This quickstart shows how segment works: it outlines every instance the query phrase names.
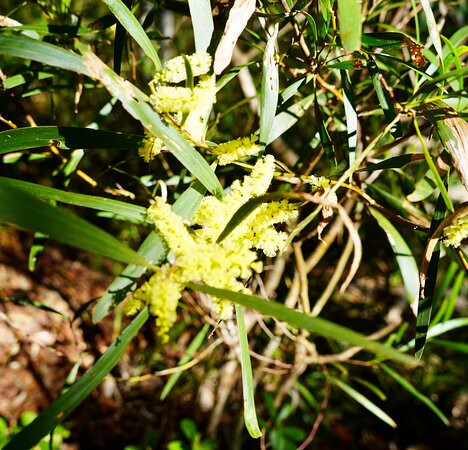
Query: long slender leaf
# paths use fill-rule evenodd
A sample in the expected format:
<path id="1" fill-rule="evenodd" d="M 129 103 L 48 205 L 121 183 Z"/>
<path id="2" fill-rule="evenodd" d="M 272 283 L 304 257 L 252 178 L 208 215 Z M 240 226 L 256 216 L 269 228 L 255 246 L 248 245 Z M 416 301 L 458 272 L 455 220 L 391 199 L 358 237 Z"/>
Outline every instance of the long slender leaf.
<path id="1" fill-rule="evenodd" d="M 135 149 L 139 147 L 143 139 L 143 136 L 76 127 L 39 126 L 37 127 L 31 127 L 19 128 L 0 132 L 0 154 L 3 154 L 20 150 L 44 147 L 52 143 L 62 149 L 96 148 L 107 149 Z"/>
<path id="2" fill-rule="evenodd" d="M 427 336 L 427 341 L 429 341 L 433 338 L 450 331 L 456 329 L 468 326 L 468 318 L 459 318 L 440 323 L 430 327 Z M 399 348 L 400 351 L 405 352 L 415 346 L 415 341 L 414 339 Z"/>
<path id="3" fill-rule="evenodd" d="M 410 249 L 404 239 L 390 221 L 378 211 L 372 208 L 370 208 L 371 213 L 376 219 L 378 223 L 385 232 L 394 252 L 403 280 L 408 299 L 414 312 L 416 313 L 417 302 L 419 297 L 419 271 L 413 255 Z"/>
<path id="4" fill-rule="evenodd" d="M 394 420 L 379 407 L 372 402 L 366 397 L 350 386 L 341 380 L 334 377 L 330 377 L 330 381 L 342 390 L 362 406 L 371 412 L 377 417 L 395 429 L 397 425 Z"/>
<path id="5" fill-rule="evenodd" d="M 67 211 L 45 203 L 17 188 L 3 184 L 0 188 L 0 220 L 49 235 L 50 237 L 66 244 L 90 251 L 103 256 L 127 263 L 135 263 L 146 265 L 147 261 L 131 249 L 106 232 L 75 215 Z"/>
<path id="6" fill-rule="evenodd" d="M 4 448 L 4 450 L 29 450 L 51 431 L 69 414 L 99 385 L 102 380 L 112 369 L 116 365 L 124 351 L 130 342 L 149 317 L 148 311 L 146 308 L 139 313 L 99 359 L 96 364 L 81 377 L 69 390 L 54 401 L 49 408 L 38 417 L 29 425 L 21 430 Z"/>
<path id="7" fill-rule="evenodd" d="M 432 255 L 428 267 L 424 291 L 424 298 L 419 298 L 417 313 L 415 345 L 415 356 L 420 359 L 423 353 L 430 322 L 433 305 L 434 295 L 436 285 L 440 253 L 439 243 Z M 446 210 L 445 204 L 440 194 L 435 207 L 433 218 L 428 235 L 428 240 L 433 234 L 444 218 Z"/>
<path id="8" fill-rule="evenodd" d="M 338 16 L 340 35 L 343 48 L 349 52 L 360 50 L 361 44 L 362 23 L 361 14 L 361 0 L 338 0 Z"/>
<path id="9" fill-rule="evenodd" d="M 364 168 L 358 170 L 357 172 L 363 172 L 361 171 L 372 172 L 378 170 L 388 169 L 395 168 L 399 168 L 403 167 L 411 162 L 420 160 L 425 158 L 423 154 L 404 154 L 397 156 L 388 158 L 377 163 L 370 164 Z"/>
<path id="10" fill-rule="evenodd" d="M 83 62 L 83 58 L 79 55 L 51 44 L 34 39 L 19 35 L 12 36 L 0 34 L 0 54 L 5 54 L 25 59 L 29 59 L 43 63 L 52 66 L 84 74 L 89 76 L 89 71 Z"/>
<path id="11" fill-rule="evenodd" d="M 447 427 L 450 423 L 446 416 L 443 413 L 434 403 L 430 398 L 420 392 L 406 379 L 400 375 L 384 363 L 382 363 L 378 366 L 406 390 L 423 403 L 437 415 Z"/>
<path id="12" fill-rule="evenodd" d="M 265 145 L 269 138 L 276 112 L 278 101 L 279 81 L 278 64 L 275 59 L 275 46 L 279 28 L 278 24 L 271 29 L 273 30 L 267 42 L 264 55 L 262 69 L 261 99 L 260 118 L 260 143 Z"/>
<path id="13" fill-rule="evenodd" d="M 140 24 L 133 14 L 121 0 L 104 0 L 104 1 L 115 16 L 132 37 L 140 46 L 144 52 L 152 61 L 155 66 L 156 70 L 161 70 L 162 66 L 158 55 L 153 45 Z"/>
<path id="14" fill-rule="evenodd" d="M 288 308 L 278 302 L 268 301 L 258 297 L 231 291 L 193 283 L 190 283 L 186 286 L 191 289 L 229 300 L 235 303 L 273 317 L 281 321 L 284 321 L 300 329 L 304 329 L 322 336 L 349 343 L 383 356 L 397 360 L 403 363 L 414 363 L 415 359 L 381 343 L 371 340 L 366 337 L 347 328 L 318 317 L 311 317 L 298 311 Z"/>
<path id="15" fill-rule="evenodd" d="M 210 44 L 214 28 L 211 6 L 210 0 L 188 0 L 194 33 L 195 43 L 195 48 L 197 52 L 205 52 Z"/>
<path id="16" fill-rule="evenodd" d="M 40 199 L 54 201 L 108 212 L 128 218 L 137 220 L 143 222 L 147 222 L 146 209 L 143 207 L 115 200 L 102 197 L 74 193 L 19 180 L 4 177 L 0 177 L 0 186 L 9 186 L 20 190 Z"/>
<path id="17" fill-rule="evenodd" d="M 262 434 L 259 428 L 257 418 L 255 407 L 254 394 L 253 380 L 251 364 L 249 350 L 249 346 L 247 334 L 244 317 L 243 307 L 236 304 L 235 308 L 238 326 L 239 341 L 241 360 L 242 382 L 243 392 L 244 414 L 244 419 L 246 427 L 251 437 L 255 438 L 259 438 Z"/>

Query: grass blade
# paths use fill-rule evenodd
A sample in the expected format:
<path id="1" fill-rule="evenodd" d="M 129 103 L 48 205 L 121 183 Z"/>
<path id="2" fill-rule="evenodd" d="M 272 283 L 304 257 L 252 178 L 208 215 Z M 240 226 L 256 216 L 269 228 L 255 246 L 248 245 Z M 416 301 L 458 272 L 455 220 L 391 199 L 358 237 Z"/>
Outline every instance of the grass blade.
<path id="1" fill-rule="evenodd" d="M 242 376 L 242 377 L 244 412 L 244 421 L 247 429 L 251 437 L 258 438 L 262 436 L 261 432 L 258 425 L 257 417 L 255 408 L 253 380 L 248 340 L 244 317 L 243 307 L 237 304 L 235 304 L 238 327 Z"/>
<path id="2" fill-rule="evenodd" d="M 138 44 L 142 49 L 146 56 L 150 58 L 155 66 L 156 70 L 162 70 L 162 65 L 158 55 L 153 45 L 140 24 L 133 14 L 121 0 L 103 0 L 121 24 Z"/>
<path id="3" fill-rule="evenodd" d="M 199 349 L 205 340 L 208 332 L 210 328 L 210 326 L 207 322 L 203 327 L 197 334 L 193 340 L 189 344 L 185 353 L 178 362 L 178 367 L 190 361 L 192 357 Z M 176 372 L 171 375 L 164 386 L 160 396 L 160 400 L 164 400 L 168 395 L 181 376 L 183 372 Z"/>
<path id="4" fill-rule="evenodd" d="M 259 140 L 262 145 L 266 145 L 271 132 L 278 102 L 279 82 L 278 64 L 275 59 L 275 45 L 279 30 L 278 24 L 272 28 L 272 32 L 267 42 L 264 54 L 262 70 L 261 98 L 260 117 L 260 136 Z"/>
<path id="5" fill-rule="evenodd" d="M 25 228 L 43 233 L 60 242 L 126 263 L 135 263 L 146 265 L 147 261 L 133 250 L 128 247 L 106 232 L 75 215 L 67 211 L 43 202 L 19 189 L 3 184 L 0 188 L 0 220 Z"/>
<path id="6" fill-rule="evenodd" d="M 379 407 L 372 402 L 366 397 L 350 386 L 341 380 L 334 377 L 330 377 L 330 382 L 338 387 L 349 396 L 377 417 L 392 427 L 396 429 L 397 425 L 394 420 Z"/>
<path id="7" fill-rule="evenodd" d="M 85 65 L 81 56 L 69 51 L 48 43 L 20 35 L 11 36 L 0 34 L 0 54 L 5 54 L 25 59 L 37 61 L 50 66 L 57 67 L 79 73 L 89 75 L 89 71 Z"/>
<path id="8" fill-rule="evenodd" d="M 229 300 L 235 303 L 273 317 L 281 321 L 284 321 L 300 329 L 304 329 L 317 334 L 340 341 L 343 341 L 363 348 L 379 355 L 397 360 L 403 363 L 414 363 L 415 359 L 383 344 L 371 340 L 366 337 L 347 328 L 318 317 L 311 317 L 298 311 L 289 308 L 277 302 L 267 301 L 259 297 L 231 291 L 193 283 L 190 283 L 186 286 L 191 289 Z"/>
<path id="9" fill-rule="evenodd" d="M 204 52 L 208 49 L 214 29 L 214 26 L 211 8 L 210 0 L 188 0 L 194 33 L 195 45 L 196 52 Z"/>
<path id="10" fill-rule="evenodd" d="M 96 364 L 81 377 L 66 393 L 62 395 L 53 402 L 50 407 L 46 410 L 29 425 L 21 430 L 4 448 L 4 450 L 27 450 L 32 448 L 70 413 L 99 385 L 102 380 L 112 369 L 116 365 L 127 346 L 149 317 L 148 311 L 146 308 L 139 313 L 99 359 Z"/>
<path id="11" fill-rule="evenodd" d="M 342 46 L 348 52 L 359 51 L 361 46 L 362 21 L 361 16 L 361 0 L 338 0 L 338 14 L 339 28 Z"/>
<path id="12" fill-rule="evenodd" d="M 390 221 L 378 211 L 372 208 L 369 209 L 371 213 L 377 221 L 380 226 L 385 232 L 395 254 L 396 258 L 404 284 L 408 299 L 415 315 L 416 315 L 417 302 L 419 297 L 419 271 L 413 255 L 406 242 Z"/>
<path id="13" fill-rule="evenodd" d="M 423 394 L 418 391 L 413 385 L 400 375 L 392 369 L 382 362 L 379 367 L 392 378 L 406 390 L 423 403 L 440 418 L 445 425 L 449 427 L 450 422 L 440 409 L 434 404 L 430 398 Z"/>

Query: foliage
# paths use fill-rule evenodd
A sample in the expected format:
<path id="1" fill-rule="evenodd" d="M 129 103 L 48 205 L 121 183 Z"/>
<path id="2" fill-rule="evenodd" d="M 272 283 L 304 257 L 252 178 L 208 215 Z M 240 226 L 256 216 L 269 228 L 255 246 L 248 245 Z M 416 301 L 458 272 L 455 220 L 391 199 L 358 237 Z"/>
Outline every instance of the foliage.
<path id="1" fill-rule="evenodd" d="M 138 314 L 88 371 L 30 424 L 16 434 L 5 449 L 31 448 L 63 421 L 116 366 L 127 347 L 142 328 L 157 329 L 153 352 L 125 381 L 140 382 L 157 370 L 170 375 L 160 397 L 172 396 L 181 372 L 205 359 L 206 371 L 222 365 L 218 381 L 228 392 L 218 397 L 221 409 L 214 407 L 208 432 L 213 436 L 238 377 L 242 380 L 245 429 L 252 438 L 267 440 L 274 449 L 304 448 L 320 436 L 321 422 L 329 434 L 328 411 L 345 414 L 354 402 L 391 427 L 399 427 L 399 418 L 386 411 L 387 389 L 403 389 L 427 407 L 444 424 L 449 426 L 448 407 L 438 406 L 431 396 L 432 384 L 418 382 L 423 362 L 446 347 L 455 352 L 467 352 L 463 343 L 434 337 L 467 325 L 456 305 L 465 290 L 467 220 L 466 189 L 467 126 L 464 69 L 466 27 L 458 29 L 456 5 L 347 0 L 215 1 L 163 2 L 104 0 L 91 13 L 90 2 L 48 0 L 10 10 L 0 21 L 0 50 L 4 96 L 9 99 L 1 114 L 0 221 L 35 232 L 29 260 L 32 271 L 47 238 L 127 264 L 92 308 L 95 324 L 109 314 Z M 192 419 L 179 422 L 185 442 L 161 435 L 168 448 L 216 448 Z M 191 337 L 177 368 L 167 371 L 158 352 L 176 345 L 183 331 Z M 247 442 L 247 434 L 232 426 L 235 443 Z M 138 230 L 136 239 L 123 242 L 130 229 Z M 214 352 L 220 343 L 226 344 L 224 353 Z M 334 405 L 345 392 L 342 409 Z M 174 34 L 170 22 L 183 30 Z M 61 204 L 85 208 L 70 210 Z M 425 352 L 426 341 L 435 343 Z"/>

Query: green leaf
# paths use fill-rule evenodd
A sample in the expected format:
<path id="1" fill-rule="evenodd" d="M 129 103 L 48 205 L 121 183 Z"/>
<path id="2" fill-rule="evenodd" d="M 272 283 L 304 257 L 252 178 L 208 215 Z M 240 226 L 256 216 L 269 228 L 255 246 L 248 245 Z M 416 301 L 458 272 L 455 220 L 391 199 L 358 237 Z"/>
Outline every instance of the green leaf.
<path id="1" fill-rule="evenodd" d="M 260 136 L 259 140 L 262 145 L 266 145 L 271 132 L 278 102 L 279 82 L 278 64 L 275 59 L 275 45 L 279 29 L 277 25 L 272 28 L 272 32 L 268 39 L 264 53 L 262 69 L 262 77 L 260 105 Z"/>
<path id="2" fill-rule="evenodd" d="M 372 172 L 378 170 L 400 168 L 414 161 L 424 159 L 424 155 L 420 154 L 405 154 L 397 156 L 388 158 L 377 163 L 370 164 L 363 168 L 358 170 L 357 172 L 363 172 L 361 171 Z"/>
<path id="3" fill-rule="evenodd" d="M 244 412 L 244 421 L 247 429 L 251 437 L 258 438 L 262 436 L 258 423 L 255 407 L 254 395 L 253 378 L 249 350 L 249 346 L 244 317 L 243 307 L 236 304 L 235 307 L 238 326 L 238 330 L 241 359 L 242 380 Z"/>
<path id="4" fill-rule="evenodd" d="M 435 405 L 431 399 L 417 390 L 410 382 L 385 364 L 383 362 L 378 366 L 406 390 L 423 403 L 439 417 L 446 426 L 450 425 L 449 421 L 439 408 Z"/>
<path id="5" fill-rule="evenodd" d="M 421 0 L 421 4 L 424 12 L 429 33 L 430 36 L 435 49 L 439 57 L 441 63 L 443 68 L 443 54 L 441 42 L 439 33 L 437 27 L 437 23 L 435 19 L 430 5 L 429 0 Z"/>
<path id="6" fill-rule="evenodd" d="M 404 363 L 414 363 L 415 359 L 383 344 L 379 343 L 368 338 L 347 328 L 318 317 L 312 317 L 273 301 L 267 301 L 259 297 L 231 291 L 193 283 L 190 283 L 186 286 L 191 289 L 229 300 L 235 303 L 273 317 L 281 321 L 284 321 L 297 328 L 304 329 L 322 336 L 349 343 L 358 346 L 382 356 L 394 359 Z"/>
<path id="7" fill-rule="evenodd" d="M 386 234 L 390 244 L 395 254 L 396 258 L 403 280 L 408 299 L 414 311 L 415 311 L 419 294 L 419 271 L 413 255 L 406 242 L 397 230 L 389 220 L 374 208 L 370 208 L 370 211 Z"/>
<path id="8" fill-rule="evenodd" d="M 377 32 L 373 33 L 363 33 L 362 38 L 362 44 L 366 46 L 372 47 L 389 48 L 401 48 L 404 42 L 405 35 L 403 33 L 393 32 Z"/>
<path id="9" fill-rule="evenodd" d="M 40 127 L 29 127 L 12 129 L 0 132 L 0 154 L 3 154 L 20 150 L 44 147 L 53 144 L 62 149 L 92 148 L 109 149 L 137 149 L 143 140 L 143 136 L 76 127 L 38 126 Z"/>
<path id="10" fill-rule="evenodd" d="M 139 313 L 99 359 L 96 364 L 81 377 L 69 390 L 54 401 L 48 409 L 47 409 L 29 425 L 24 428 L 16 435 L 12 439 L 4 448 L 4 450 L 29 450 L 51 431 L 69 414 L 99 385 L 102 380 L 112 369 L 116 365 L 127 346 L 149 317 L 148 311 L 146 308 Z"/>
<path id="11" fill-rule="evenodd" d="M 361 44 L 362 21 L 361 14 L 361 0 L 338 0 L 338 17 L 341 42 L 344 49 L 349 52 L 360 50 Z"/>
<path id="12" fill-rule="evenodd" d="M 388 123 L 391 123 L 397 116 L 393 102 L 393 101 L 386 89 L 385 90 L 382 81 L 381 83 L 380 77 L 383 77 L 379 69 L 374 60 L 371 58 L 369 59 L 368 68 L 370 73 L 374 88 L 376 92 L 380 106 Z M 394 138 L 398 138 L 402 136 L 402 129 L 401 124 L 398 120 L 395 124 L 390 131 Z"/>
<path id="13" fill-rule="evenodd" d="M 452 330 L 468 326 L 468 318 L 458 318 L 439 323 L 430 327 L 427 336 L 427 341 L 429 341 L 433 338 Z M 414 347 L 415 345 L 415 339 L 411 340 L 411 341 L 399 348 L 400 351 L 404 352 Z"/>
<path id="14" fill-rule="evenodd" d="M 83 61 L 82 57 L 72 52 L 48 43 L 40 41 L 20 35 L 11 36 L 0 34 L 0 54 L 5 54 L 25 59 L 37 61 L 52 66 L 84 74 L 89 76 L 89 72 Z"/>
<path id="15" fill-rule="evenodd" d="M 349 74 L 345 71 L 341 69 L 340 73 L 342 82 L 344 105 L 345 111 L 347 132 L 349 152 L 349 167 L 353 165 L 355 158 L 355 152 L 357 143 L 358 123 L 358 117 L 356 109 L 353 88 Z"/>
<path id="16" fill-rule="evenodd" d="M 146 208 L 139 206 L 107 198 L 69 192 L 24 181 L 4 177 L 0 177 L 0 186 L 9 186 L 38 198 L 45 200 L 56 201 L 68 204 L 109 212 L 130 219 L 135 219 L 144 223 L 148 221 L 146 214 Z"/>
<path id="17" fill-rule="evenodd" d="M 426 280 L 424 290 L 424 298 L 419 298 L 418 305 L 416 326 L 415 349 L 415 354 L 416 358 L 420 359 L 423 353 L 428 329 L 430 323 L 438 270 L 440 254 L 440 243 L 432 254 L 428 267 L 427 273 L 425 274 Z M 444 218 L 446 210 L 446 206 L 440 194 L 436 203 L 433 217 L 428 235 L 428 241 Z"/>
<path id="18" fill-rule="evenodd" d="M 188 0 L 194 33 L 196 52 L 204 52 L 207 50 L 210 43 L 214 28 L 211 6 L 210 0 Z"/>
<path id="19" fill-rule="evenodd" d="M 203 327 L 197 334 L 193 340 L 189 344 L 184 354 L 178 362 L 178 367 L 190 361 L 192 357 L 199 349 L 205 340 L 208 332 L 210 328 L 210 326 L 207 322 Z M 170 392 L 181 376 L 183 372 L 176 372 L 171 375 L 164 386 L 160 396 L 160 400 L 164 400 Z"/>
<path id="20" fill-rule="evenodd" d="M 68 211 L 58 208 L 43 202 L 21 190 L 3 183 L 0 187 L 0 220 L 49 235 L 51 238 L 69 245 L 93 252 L 97 254 L 127 263 L 138 263 L 145 266 L 148 262 L 131 249 L 109 234 Z"/>
<path id="21" fill-rule="evenodd" d="M 23 73 L 10 76 L 5 80 L 2 81 L 4 89 L 7 90 L 20 86 L 24 84 L 29 83 L 35 80 L 41 80 L 51 78 L 54 76 L 54 72 L 36 71 L 24 71 Z"/>
<path id="22" fill-rule="evenodd" d="M 283 134 L 290 128 L 295 125 L 313 103 L 316 95 L 312 94 L 294 103 L 285 110 L 277 114 L 274 118 L 270 133 L 266 143 L 268 145 Z"/>
<path id="23" fill-rule="evenodd" d="M 138 21 L 132 13 L 121 0 L 104 0 L 104 1 L 115 16 L 132 37 L 140 46 L 145 54 L 147 56 L 151 59 L 157 71 L 158 70 L 162 70 L 162 65 L 158 55 L 153 45 Z"/>
<path id="24" fill-rule="evenodd" d="M 331 383 L 335 385 L 352 398 L 362 406 L 371 412 L 377 417 L 395 429 L 397 425 L 394 420 L 379 407 L 372 402 L 366 397 L 350 386 L 341 380 L 334 377 L 329 377 Z"/>

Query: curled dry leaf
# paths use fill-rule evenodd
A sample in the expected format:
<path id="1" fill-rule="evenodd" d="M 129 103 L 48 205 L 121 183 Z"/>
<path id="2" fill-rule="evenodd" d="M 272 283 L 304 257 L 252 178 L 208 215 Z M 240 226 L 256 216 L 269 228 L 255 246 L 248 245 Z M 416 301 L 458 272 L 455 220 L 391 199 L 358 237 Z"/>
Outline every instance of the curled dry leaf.
<path id="1" fill-rule="evenodd" d="M 255 10 L 255 0 L 235 0 L 234 4 L 230 11 L 228 20 L 226 24 L 225 30 L 216 51 L 214 61 L 214 72 L 218 75 L 230 64 L 235 46 L 237 41 Z"/>
<path id="2" fill-rule="evenodd" d="M 463 185 L 468 191 L 468 123 L 459 117 L 452 117 L 437 122 L 437 129 L 441 138 L 445 145 L 451 153 L 455 168 Z"/>

